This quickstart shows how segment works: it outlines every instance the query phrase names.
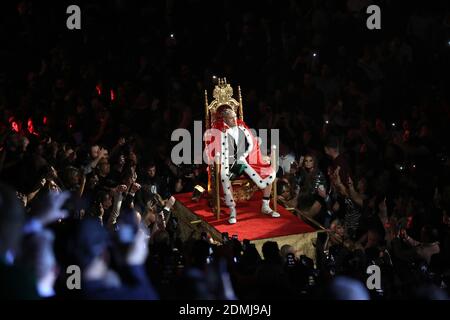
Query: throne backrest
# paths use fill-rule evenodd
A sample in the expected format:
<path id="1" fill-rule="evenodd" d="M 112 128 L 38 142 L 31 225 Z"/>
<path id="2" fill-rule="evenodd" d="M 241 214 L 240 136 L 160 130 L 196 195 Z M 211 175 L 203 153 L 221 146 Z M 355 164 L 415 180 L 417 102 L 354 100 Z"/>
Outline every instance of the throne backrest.
<path id="1" fill-rule="evenodd" d="M 242 98 L 240 86 L 238 86 L 238 101 L 233 96 L 233 89 L 230 84 L 227 83 L 226 78 L 219 78 L 218 83 L 215 87 L 213 91 L 213 100 L 209 104 L 207 90 L 205 90 L 205 123 L 206 129 L 209 129 L 214 122 L 219 119 L 221 111 L 223 107 L 229 107 L 233 109 L 240 120 L 243 120 L 243 111 Z"/>

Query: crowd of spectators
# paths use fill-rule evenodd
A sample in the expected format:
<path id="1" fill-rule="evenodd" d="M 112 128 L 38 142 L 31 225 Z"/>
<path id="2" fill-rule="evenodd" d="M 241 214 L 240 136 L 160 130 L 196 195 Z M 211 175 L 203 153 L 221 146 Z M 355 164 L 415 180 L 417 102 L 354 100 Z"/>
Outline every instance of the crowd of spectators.
<path id="1" fill-rule="evenodd" d="M 409 298 L 444 299 L 449 297 L 450 273 L 450 161 L 448 157 L 450 22 L 450 11 L 447 1 L 423 2 L 375 1 L 382 9 L 382 30 L 367 30 L 365 10 L 372 0 L 256 1 L 111 1 L 103 3 L 80 1 L 82 30 L 66 29 L 66 1 L 61 1 L 50 7 L 36 1 L 1 2 L 0 8 L 0 296 L 12 298 L 122 299 L 208 299 L 297 298 L 378 299 Z M 298 209 L 299 219 L 313 219 L 326 230 L 317 237 L 315 259 L 275 242 L 264 243 L 261 256 L 249 240 L 229 239 L 220 245 L 211 242 L 207 233 L 200 238 L 181 241 L 178 221 L 173 214 L 174 194 L 193 191 L 194 185 L 205 184 L 205 165 L 175 165 L 171 160 L 171 134 L 177 127 L 193 131 L 194 121 L 204 119 L 204 89 L 211 91 L 217 76 L 225 76 L 233 86 L 238 84 L 242 87 L 245 121 L 254 129 L 280 129 L 279 202 Z M 370 291 L 366 288 L 367 266 L 378 265 L 381 270 L 381 287 Z M 81 267 L 81 290 L 68 290 L 66 269 L 73 265 Z"/>

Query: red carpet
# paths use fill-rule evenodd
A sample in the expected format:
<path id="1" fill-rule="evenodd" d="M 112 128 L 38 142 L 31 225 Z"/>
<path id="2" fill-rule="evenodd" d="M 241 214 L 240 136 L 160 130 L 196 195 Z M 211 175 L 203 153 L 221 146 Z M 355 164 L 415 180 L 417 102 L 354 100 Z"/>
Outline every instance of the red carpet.
<path id="1" fill-rule="evenodd" d="M 230 237 L 237 234 L 240 240 L 246 239 L 253 240 L 271 238 L 311 232 L 315 231 L 314 227 L 309 226 L 283 207 L 278 205 L 277 210 L 281 216 L 277 218 L 261 214 L 260 211 L 262 196 L 262 192 L 257 192 L 251 201 L 239 203 L 236 208 L 237 210 L 237 223 L 233 225 L 228 224 L 229 210 L 227 206 L 221 206 L 221 213 L 219 221 L 216 218 L 216 214 L 212 212 L 205 198 L 202 198 L 198 203 L 191 200 L 192 193 L 188 193 L 175 195 L 175 198 L 191 211 L 216 229 L 220 232 L 228 232 Z"/>

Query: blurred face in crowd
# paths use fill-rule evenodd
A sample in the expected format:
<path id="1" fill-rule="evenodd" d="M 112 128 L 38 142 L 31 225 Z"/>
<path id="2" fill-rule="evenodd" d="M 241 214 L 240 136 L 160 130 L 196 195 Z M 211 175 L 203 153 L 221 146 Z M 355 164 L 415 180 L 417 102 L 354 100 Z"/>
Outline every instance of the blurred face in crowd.
<path id="1" fill-rule="evenodd" d="M 93 159 L 95 159 L 99 157 L 100 147 L 97 145 L 95 145 L 91 147 L 90 154 Z"/>
<path id="2" fill-rule="evenodd" d="M 95 174 L 94 174 L 90 176 L 87 182 L 87 188 L 92 189 L 94 189 L 97 185 L 99 181 L 98 176 Z"/>
<path id="3" fill-rule="evenodd" d="M 343 225 L 340 223 L 335 221 L 330 225 L 331 230 L 335 231 L 336 233 L 337 234 L 342 237 L 345 235 L 345 229 Z"/>
<path id="4" fill-rule="evenodd" d="M 304 160 L 304 163 L 303 164 L 306 170 L 311 171 L 314 167 L 314 161 L 313 157 L 309 156 L 306 156 Z"/>
<path id="5" fill-rule="evenodd" d="M 380 236 L 377 232 L 373 230 L 369 230 L 367 234 L 367 242 L 366 247 L 368 248 L 373 247 L 377 245 L 378 245 L 379 239 L 380 241 Z"/>
<path id="6" fill-rule="evenodd" d="M 77 155 L 76 152 L 72 149 L 68 149 L 65 154 L 66 154 L 67 159 L 69 162 L 73 162 L 77 159 Z"/>
<path id="7" fill-rule="evenodd" d="M 152 167 L 147 168 L 147 174 L 150 178 L 154 178 L 156 174 L 156 167 L 154 166 L 150 166 Z"/>
<path id="8" fill-rule="evenodd" d="M 122 183 L 128 186 L 131 186 L 135 181 L 136 183 L 137 178 L 137 174 L 133 169 L 132 171 L 126 174 L 123 178 Z"/>
<path id="9" fill-rule="evenodd" d="M 73 186 L 78 185 L 80 183 L 80 179 L 79 172 L 74 170 L 70 172 L 69 179 L 69 184 Z"/>
<path id="10" fill-rule="evenodd" d="M 111 207 L 112 205 L 112 198 L 110 194 L 108 193 L 107 193 L 102 200 L 102 205 L 105 210 Z"/>
<path id="11" fill-rule="evenodd" d="M 132 165 L 133 166 L 137 164 L 137 156 L 135 152 L 131 151 L 128 156 L 128 161 L 129 159 L 130 165 Z"/>

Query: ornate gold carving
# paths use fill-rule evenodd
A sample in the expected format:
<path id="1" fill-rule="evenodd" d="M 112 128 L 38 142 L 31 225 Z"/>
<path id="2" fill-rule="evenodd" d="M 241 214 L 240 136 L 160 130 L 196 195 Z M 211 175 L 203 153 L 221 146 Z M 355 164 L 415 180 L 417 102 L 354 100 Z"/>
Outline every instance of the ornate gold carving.
<path id="1" fill-rule="evenodd" d="M 251 180 L 243 180 L 244 183 L 238 187 L 234 186 L 234 184 L 237 181 L 233 182 L 233 198 L 234 198 L 236 202 L 247 201 L 249 201 L 252 197 L 254 193 L 258 188 Z"/>
<path id="2" fill-rule="evenodd" d="M 215 86 L 215 88 L 213 92 L 213 98 L 217 100 L 219 104 L 223 105 L 228 103 L 231 98 L 232 100 L 233 90 L 229 83 L 227 84 L 225 79 L 223 80 L 219 79 L 219 84 Z"/>
<path id="3" fill-rule="evenodd" d="M 233 98 L 233 89 L 230 84 L 227 83 L 226 78 L 219 78 L 218 83 L 215 87 L 213 91 L 213 96 L 214 100 L 208 105 L 208 109 L 210 118 L 209 117 L 210 122 L 213 122 L 216 120 L 216 112 L 219 107 L 223 105 L 227 105 L 231 107 L 242 120 L 242 109 L 241 105 L 237 100 Z M 239 90 L 239 99 L 242 100 L 240 93 L 240 87 Z M 208 122 L 206 125 L 211 125 Z M 206 104 L 208 103 L 206 98 Z"/>

